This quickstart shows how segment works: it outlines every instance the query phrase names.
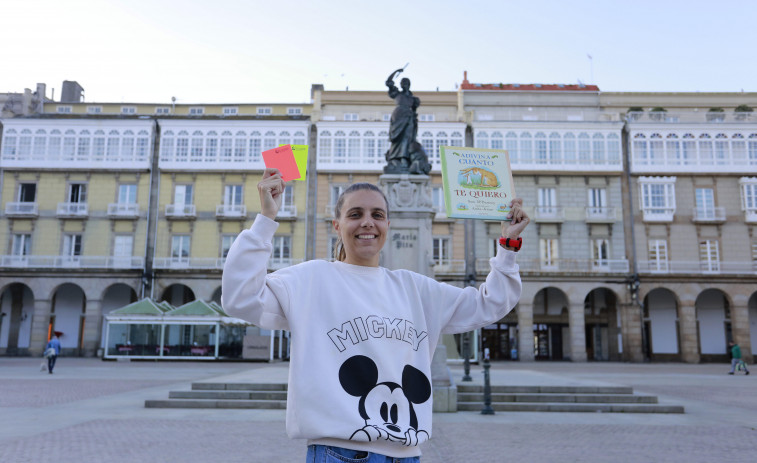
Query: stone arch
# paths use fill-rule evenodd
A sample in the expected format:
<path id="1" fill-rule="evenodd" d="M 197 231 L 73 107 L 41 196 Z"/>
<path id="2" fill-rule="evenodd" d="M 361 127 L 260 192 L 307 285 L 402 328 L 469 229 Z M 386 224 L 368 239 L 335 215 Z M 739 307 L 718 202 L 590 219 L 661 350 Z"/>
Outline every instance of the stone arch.
<path id="1" fill-rule="evenodd" d="M 28 352 L 31 342 L 32 321 L 34 317 L 34 294 L 31 288 L 23 283 L 17 282 L 6 285 L 0 293 L 0 352 L 9 355 L 21 355 Z"/>
<path id="2" fill-rule="evenodd" d="M 538 290 L 533 299 L 533 318 L 534 354 L 536 360 L 562 360 L 570 356 L 569 299 L 564 291 L 555 287 L 546 287 Z"/>
<path id="3" fill-rule="evenodd" d="M 680 304 L 678 298 L 674 292 L 664 287 L 657 287 L 648 291 L 644 299 L 643 308 L 645 337 L 647 345 L 642 349 L 649 354 L 652 360 L 680 360 L 681 351 L 680 344 L 679 314 Z"/>
<path id="4" fill-rule="evenodd" d="M 618 334 L 620 330 L 618 318 L 618 297 L 610 288 L 600 287 L 591 290 L 584 299 L 584 318 L 586 337 L 587 360 L 619 360 L 619 349 Z"/>
<path id="5" fill-rule="evenodd" d="M 730 299 L 724 291 L 714 288 L 709 288 L 700 292 L 695 301 L 699 353 L 703 361 L 727 361 L 727 342 L 733 339 L 731 329 L 731 318 L 730 313 L 732 305 Z"/>
<path id="6" fill-rule="evenodd" d="M 166 301 L 175 307 L 177 307 L 192 301 L 196 300 L 194 292 L 186 285 L 179 283 L 174 283 L 165 288 L 159 301 Z"/>
<path id="7" fill-rule="evenodd" d="M 101 301 L 101 312 L 102 316 L 99 345 L 102 349 L 105 347 L 105 331 L 107 328 L 103 318 L 114 310 L 121 308 L 133 302 L 136 302 L 138 298 L 135 289 L 124 283 L 116 283 L 109 286 L 104 290 Z"/>
<path id="8" fill-rule="evenodd" d="M 64 283 L 55 288 L 51 300 L 51 309 L 48 327 L 48 338 L 51 337 L 53 331 L 63 333 L 60 339 L 62 349 L 67 350 L 75 355 L 81 355 L 83 346 L 83 337 L 87 298 L 84 291 L 80 286 L 73 283 Z"/>
<path id="9" fill-rule="evenodd" d="M 211 300 L 221 305 L 221 294 L 222 294 L 221 290 L 222 290 L 221 286 L 218 286 L 215 290 L 212 295 Z"/>

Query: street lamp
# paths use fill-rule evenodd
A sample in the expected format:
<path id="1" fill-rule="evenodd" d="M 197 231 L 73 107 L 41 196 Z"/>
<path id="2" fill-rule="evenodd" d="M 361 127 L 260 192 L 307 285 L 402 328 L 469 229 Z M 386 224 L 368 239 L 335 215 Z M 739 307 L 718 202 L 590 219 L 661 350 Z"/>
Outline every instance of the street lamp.
<path id="1" fill-rule="evenodd" d="M 639 299 L 639 293 L 640 281 L 638 273 L 633 273 L 627 282 L 627 288 L 631 295 L 632 303 L 638 306 L 640 319 L 641 335 L 642 346 L 641 347 L 642 355 L 644 360 L 648 360 L 649 356 L 647 349 L 648 344 L 647 339 L 647 334 L 644 321 L 644 310 L 642 302 Z"/>
<path id="2" fill-rule="evenodd" d="M 464 361 L 464 375 L 462 379 L 463 382 L 471 382 L 472 378 L 470 375 L 470 332 L 465 332 L 462 336 L 462 350 Z M 466 286 L 474 287 L 476 281 L 475 277 L 472 273 L 468 273 L 466 280 Z"/>

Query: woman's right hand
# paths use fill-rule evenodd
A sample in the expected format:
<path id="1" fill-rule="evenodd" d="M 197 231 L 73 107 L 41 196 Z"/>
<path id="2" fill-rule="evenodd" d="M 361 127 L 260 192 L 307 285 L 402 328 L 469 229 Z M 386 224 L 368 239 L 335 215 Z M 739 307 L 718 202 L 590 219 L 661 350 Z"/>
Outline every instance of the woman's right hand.
<path id="1" fill-rule="evenodd" d="M 261 214 L 273 220 L 275 220 L 282 203 L 282 196 L 284 191 L 285 185 L 279 170 L 274 168 L 266 168 L 263 175 L 262 179 L 257 186 L 259 194 L 261 206 Z"/>

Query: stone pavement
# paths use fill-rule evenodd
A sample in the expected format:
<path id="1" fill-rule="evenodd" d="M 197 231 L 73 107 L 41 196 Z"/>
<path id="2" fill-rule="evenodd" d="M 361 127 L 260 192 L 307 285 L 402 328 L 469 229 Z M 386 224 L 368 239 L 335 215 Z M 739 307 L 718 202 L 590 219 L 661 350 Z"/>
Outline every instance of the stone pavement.
<path id="1" fill-rule="evenodd" d="M 39 359 L 0 357 L 0 463 L 42 462 L 154 463 L 261 462 L 304 462 L 305 441 L 290 440 L 285 436 L 284 410 L 193 410 L 144 408 L 144 399 L 166 398 L 169 390 L 188 390 L 192 381 L 227 381 L 274 382 L 286 380 L 288 363 L 106 362 L 96 359 L 60 358 L 54 375 L 39 372 Z M 433 439 L 423 446 L 422 463 L 527 461 L 532 462 L 757 462 L 757 371 L 750 376 L 728 376 L 726 364 L 520 363 L 495 363 L 491 369 L 492 384 L 535 385 L 621 385 L 634 387 L 635 392 L 658 395 L 661 403 L 685 405 L 685 415 L 574 413 L 500 413 L 488 417 L 474 412 L 434 415 Z M 482 383 L 482 366 L 472 365 L 471 375 L 476 383 Z M 454 380 L 459 383 L 463 368 L 451 367 Z"/>

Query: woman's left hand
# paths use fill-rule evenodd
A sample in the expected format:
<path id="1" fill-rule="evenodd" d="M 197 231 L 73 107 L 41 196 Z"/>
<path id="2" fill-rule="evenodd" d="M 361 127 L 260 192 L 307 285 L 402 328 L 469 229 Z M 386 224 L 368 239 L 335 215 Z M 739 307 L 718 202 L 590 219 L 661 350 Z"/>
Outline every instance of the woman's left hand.
<path id="1" fill-rule="evenodd" d="M 511 203 L 511 211 L 507 217 L 510 221 L 501 221 L 502 231 L 502 236 L 508 238 L 514 239 L 518 237 L 530 222 L 530 219 L 522 208 L 523 202 L 522 198 L 515 198 Z"/>

